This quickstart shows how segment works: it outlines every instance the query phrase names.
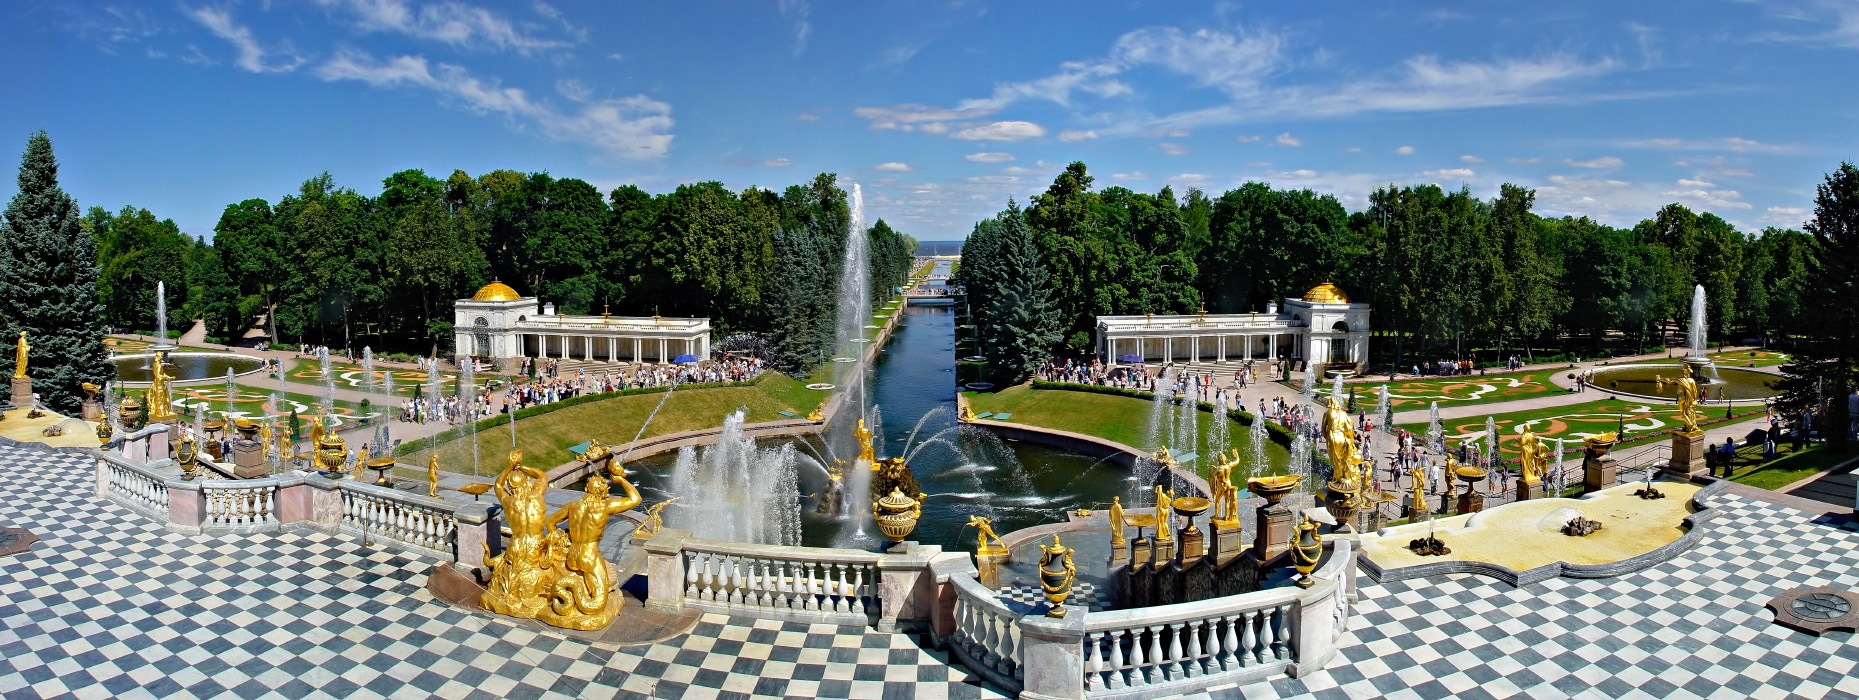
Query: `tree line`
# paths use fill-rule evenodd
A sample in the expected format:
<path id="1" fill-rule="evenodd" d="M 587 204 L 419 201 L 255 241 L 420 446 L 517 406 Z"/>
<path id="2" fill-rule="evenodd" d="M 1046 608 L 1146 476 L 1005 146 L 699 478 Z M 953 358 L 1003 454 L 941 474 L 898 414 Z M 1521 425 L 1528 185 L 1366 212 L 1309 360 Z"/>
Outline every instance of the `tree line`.
<path id="1" fill-rule="evenodd" d="M 210 335 L 234 340 L 262 316 L 271 341 L 433 354 L 450 348 L 453 302 L 495 278 L 557 305 L 563 314 L 709 316 L 719 336 L 746 332 L 773 339 L 786 368 L 800 372 L 827 357 L 850 216 L 846 193 L 829 172 L 779 192 L 753 187 L 734 193 L 716 181 L 687 184 L 657 195 L 627 184 L 604 195 L 582 180 L 498 169 L 475 177 L 458 170 L 441 180 L 416 169 L 391 174 L 373 198 L 340 186 L 326 173 L 307 179 L 298 190 L 273 202 L 257 197 L 226 206 L 210 240 L 185 236 L 173 223 L 131 206 L 114 213 L 92 206 L 82 223 L 95 236 L 102 269 L 98 292 L 109 325 L 134 329 L 153 328 L 156 281 L 166 282 L 172 319 L 206 319 Z M 867 229 L 873 289 L 900 285 L 907 277 L 916 242 L 880 220 Z"/>
<path id="2" fill-rule="evenodd" d="M 1380 365 L 1402 367 L 1431 358 L 1467 358 L 1475 348 L 1534 359 L 1539 348 L 1598 356 L 1611 336 L 1632 350 L 1646 350 L 1688 325 L 1694 284 L 1706 289 L 1708 337 L 1714 342 L 1780 338 L 1810 355 L 1809 340 L 1825 334 L 1829 309 L 1859 308 L 1851 259 L 1834 252 L 1855 243 L 1841 232 L 1859 226 L 1859 198 L 1844 188 L 1859 187 L 1859 176 L 1848 163 L 1828 176 L 1807 231 L 1779 228 L 1743 232 L 1719 216 L 1673 203 L 1628 229 L 1609 226 L 1585 217 L 1546 217 L 1534 213 L 1535 191 L 1506 182 L 1491 200 L 1433 185 L 1385 186 L 1369 194 L 1367 209 L 1351 213 L 1332 195 L 1251 182 L 1212 198 L 1193 188 L 1180 198 L 1167 186 L 1152 196 L 1120 187 L 1096 189 L 1084 163 L 1073 162 L 1022 211 L 1016 204 L 974 227 L 955 281 L 969 287 L 982 347 L 997 382 L 1019 382 L 1052 352 L 1091 354 L 1096 317 L 1106 315 L 1216 313 L 1256 311 L 1328 280 L 1339 285 L 1357 302 L 1371 303 Z M 1043 280 L 1041 292 L 1026 290 L 1025 280 Z M 1852 368 L 1851 360 L 1828 360 L 1826 365 Z M 1847 374 L 1835 386 L 1851 387 Z"/>

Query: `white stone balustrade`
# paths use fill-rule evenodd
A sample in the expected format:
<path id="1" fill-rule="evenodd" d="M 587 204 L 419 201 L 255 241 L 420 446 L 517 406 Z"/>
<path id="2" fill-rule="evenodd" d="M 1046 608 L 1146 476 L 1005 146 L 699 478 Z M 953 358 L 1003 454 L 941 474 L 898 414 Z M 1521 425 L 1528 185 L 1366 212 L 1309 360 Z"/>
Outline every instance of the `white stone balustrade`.
<path id="1" fill-rule="evenodd" d="M 276 499 L 279 481 L 275 478 L 251 480 L 225 480 L 202 482 L 201 490 L 205 498 L 205 519 L 202 527 L 210 529 L 222 528 L 234 531 L 255 531 L 261 529 L 270 529 L 279 522 L 276 513 Z"/>
<path id="2" fill-rule="evenodd" d="M 682 541 L 684 603 L 705 611 L 775 619 L 860 625 L 873 624 L 881 609 L 878 566 L 879 554 L 857 550 L 755 545 L 693 538 Z"/>
<path id="3" fill-rule="evenodd" d="M 1020 617 L 971 576 L 955 575 L 949 580 L 955 586 L 954 631 L 945 641 L 955 655 L 968 667 L 992 681 L 1017 693 L 1023 686 L 1025 679 L 1022 662 L 1023 638 L 1018 628 Z"/>
<path id="4" fill-rule="evenodd" d="M 387 540 L 412 549 L 430 557 L 448 561 L 453 559 L 453 543 L 457 523 L 454 511 L 459 506 L 438 498 L 433 498 L 370 484 L 345 481 L 338 483 L 342 496 L 341 530 L 375 539 Z"/>
<path id="5" fill-rule="evenodd" d="M 163 477 L 138 464 L 105 456 L 99 459 L 99 467 L 104 473 L 102 494 L 151 513 L 165 516 L 169 507 L 169 498 Z"/>

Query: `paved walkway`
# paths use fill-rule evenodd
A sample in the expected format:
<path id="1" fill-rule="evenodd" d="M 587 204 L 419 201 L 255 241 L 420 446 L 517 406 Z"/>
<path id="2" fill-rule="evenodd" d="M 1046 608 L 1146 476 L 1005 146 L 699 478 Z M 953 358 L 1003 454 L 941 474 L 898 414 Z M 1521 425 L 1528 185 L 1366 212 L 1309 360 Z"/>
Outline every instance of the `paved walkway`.
<path id="1" fill-rule="evenodd" d="M 0 447 L 0 480 L 14 497 L 0 500 L 0 523 L 29 528 L 44 539 L 29 552 L 0 559 L 0 697 L 296 698 L 300 697 L 591 698 L 833 697 L 888 698 L 1002 697 L 920 638 L 849 628 L 708 616 L 688 635 L 645 647 L 614 648 L 532 630 L 438 603 L 423 588 L 430 564 L 395 552 L 360 547 L 353 538 L 311 532 L 219 537 L 183 537 L 90 494 L 90 466 L 80 457 Z M 1771 624 L 1763 603 L 1797 586 L 1859 587 L 1859 530 L 1855 526 L 1727 495 L 1726 508 L 1697 547 L 1667 563 L 1617 579 L 1557 579 L 1519 589 L 1465 575 L 1376 586 L 1366 579 L 1336 659 L 1322 672 L 1201 694 L 1221 698 L 1859 698 L 1859 646 L 1846 631 L 1815 638 Z"/>

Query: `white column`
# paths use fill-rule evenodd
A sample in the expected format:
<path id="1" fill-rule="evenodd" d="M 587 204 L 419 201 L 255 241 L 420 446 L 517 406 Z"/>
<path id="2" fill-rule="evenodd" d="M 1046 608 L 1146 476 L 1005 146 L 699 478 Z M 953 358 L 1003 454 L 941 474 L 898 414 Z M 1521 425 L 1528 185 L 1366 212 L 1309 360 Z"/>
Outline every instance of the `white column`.
<path id="1" fill-rule="evenodd" d="M 1190 362 L 1198 363 L 1201 358 L 1199 343 L 1200 335 L 1190 336 L 1190 351 L 1191 357 Z"/>
<path id="2" fill-rule="evenodd" d="M 1136 339 L 1139 361 L 1146 362 L 1145 339 L 1139 336 Z"/>
<path id="3" fill-rule="evenodd" d="M 613 336 L 608 336 L 608 348 L 607 361 L 611 363 L 617 361 L 617 338 Z"/>
<path id="4" fill-rule="evenodd" d="M 1174 357 L 1172 350 L 1173 336 L 1165 336 L 1164 351 L 1164 362 L 1173 362 Z"/>
<path id="5" fill-rule="evenodd" d="M 1276 351 L 1275 347 L 1276 341 L 1276 335 L 1275 333 L 1268 336 L 1268 360 L 1272 359 L 1276 359 Z"/>
<path id="6" fill-rule="evenodd" d="M 1224 363 L 1227 361 L 1226 352 L 1226 341 L 1227 337 L 1225 334 L 1217 336 L 1218 348 L 1218 363 Z"/>
<path id="7" fill-rule="evenodd" d="M 630 359 L 632 362 L 637 363 L 640 361 L 642 349 L 642 340 L 637 337 L 633 337 L 633 348 L 632 355 Z"/>
<path id="8" fill-rule="evenodd" d="M 658 356 L 658 362 L 662 364 L 668 361 L 666 354 L 668 343 L 664 338 L 659 339 Z"/>

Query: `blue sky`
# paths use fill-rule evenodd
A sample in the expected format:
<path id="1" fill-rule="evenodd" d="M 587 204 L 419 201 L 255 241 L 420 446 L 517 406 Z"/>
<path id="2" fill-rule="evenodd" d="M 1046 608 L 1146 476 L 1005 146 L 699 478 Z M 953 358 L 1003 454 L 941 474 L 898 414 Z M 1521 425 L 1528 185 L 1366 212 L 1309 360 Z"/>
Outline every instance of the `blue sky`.
<path id="1" fill-rule="evenodd" d="M 1750 228 L 1800 225 L 1822 174 L 1856 153 L 1859 3 L 1830 1 L 1618 3 L 1190 3 L 960 2 L 953 3 L 697 2 L 662 3 L 369 0 L 183 1 L 115 4 L 15 2 L 0 10 L 0 138 L 10 159 L 33 128 L 50 130 L 63 166 L 62 181 L 84 206 L 144 206 L 195 234 L 209 234 L 224 205 L 254 196 L 274 200 L 325 169 L 342 184 L 372 195 L 390 172 L 420 167 L 435 175 L 506 168 L 582 178 L 605 190 L 630 182 L 657 193 L 693 180 L 780 187 L 828 170 L 863 185 L 869 212 L 924 240 L 958 238 L 1008 200 L 1041 191 L 1066 161 L 1085 160 L 1103 186 L 1200 188 L 1215 195 L 1250 179 L 1334 193 L 1354 210 L 1377 185 L 1435 182 L 1489 196 L 1506 180 L 1536 188 L 1538 213 L 1585 215 L 1624 226 L 1675 200 Z"/>

